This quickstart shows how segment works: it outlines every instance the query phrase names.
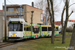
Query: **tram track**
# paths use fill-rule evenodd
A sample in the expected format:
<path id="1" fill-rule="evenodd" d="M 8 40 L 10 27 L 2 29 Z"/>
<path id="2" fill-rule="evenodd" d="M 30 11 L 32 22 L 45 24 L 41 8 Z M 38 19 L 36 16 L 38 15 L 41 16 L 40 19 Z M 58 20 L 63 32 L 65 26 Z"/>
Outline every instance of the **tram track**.
<path id="1" fill-rule="evenodd" d="M 0 44 L 0 48 L 1 48 L 13 45 L 18 43 L 19 42 L 14 43 L 10 42 L 5 42 L 7 43 L 2 43 Z"/>
<path id="2" fill-rule="evenodd" d="M 12 42 L 8 42 L 0 43 L 0 48 L 1 48 L 13 45 L 17 44 L 21 42 L 33 40 L 35 39 L 25 39 L 27 40 L 23 40 Z M 61 36 L 57 36 L 54 38 L 63 38 Z M 67 36 L 65 37 L 69 37 L 71 36 Z M 48 37 L 46 38 L 50 38 L 52 37 Z M 44 36 L 43 38 L 45 38 Z"/>
<path id="3" fill-rule="evenodd" d="M 20 40 L 16 41 L 11 41 L 0 43 L 0 48 L 1 48 L 13 45 L 21 43 L 25 41 L 29 41 L 27 40 Z"/>

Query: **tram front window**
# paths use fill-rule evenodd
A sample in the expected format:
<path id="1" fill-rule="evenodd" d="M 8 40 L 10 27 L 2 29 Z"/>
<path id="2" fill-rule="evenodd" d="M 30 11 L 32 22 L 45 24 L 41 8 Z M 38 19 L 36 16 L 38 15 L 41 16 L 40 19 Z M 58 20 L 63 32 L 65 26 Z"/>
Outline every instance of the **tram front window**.
<path id="1" fill-rule="evenodd" d="M 56 27 L 55 31 L 58 31 L 58 27 Z"/>
<path id="2" fill-rule="evenodd" d="M 18 23 L 10 23 L 9 26 L 9 31 L 22 31 L 23 29 L 22 28 L 22 24 Z"/>
<path id="3" fill-rule="evenodd" d="M 33 28 L 33 32 L 35 33 L 39 33 L 39 28 Z"/>

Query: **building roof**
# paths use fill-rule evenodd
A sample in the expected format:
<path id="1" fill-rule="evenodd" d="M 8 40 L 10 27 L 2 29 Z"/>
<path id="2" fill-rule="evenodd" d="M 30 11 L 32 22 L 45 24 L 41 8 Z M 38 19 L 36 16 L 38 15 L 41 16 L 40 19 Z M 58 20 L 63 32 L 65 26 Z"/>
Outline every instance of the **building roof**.
<path id="1" fill-rule="evenodd" d="M 4 11 L 2 10 L 0 10 L 0 11 Z"/>
<path id="2" fill-rule="evenodd" d="M 6 5 L 7 8 L 19 7 L 20 7 L 20 5 L 16 4 L 12 5 Z M 22 6 L 21 4 L 22 7 L 26 5 L 32 8 L 37 9 L 38 9 L 38 8 L 30 6 L 31 5 L 24 4 Z M 38 10 L 42 10 L 42 11 L 44 10 L 40 9 Z M 4 8 L 4 5 L 3 6 Z"/>
<path id="3" fill-rule="evenodd" d="M 32 8 L 37 9 L 44 11 L 42 9 L 39 9 L 40 8 L 32 7 L 33 6 L 27 5 L 28 6 Z M 26 5 L 26 4 L 25 4 Z"/>
<path id="4" fill-rule="evenodd" d="M 19 7 L 21 6 L 16 4 L 14 5 L 6 5 L 7 8 Z M 4 5 L 3 6 L 4 8 Z"/>
<path id="5" fill-rule="evenodd" d="M 61 21 L 57 21 L 56 20 L 55 25 L 61 25 Z M 68 20 L 68 22 L 75 22 L 75 20 Z"/>
<path id="6" fill-rule="evenodd" d="M 67 20 L 70 22 L 75 22 L 75 20 Z"/>
<path id="7" fill-rule="evenodd" d="M 55 25 L 61 25 L 61 21 L 57 21 L 56 20 Z"/>

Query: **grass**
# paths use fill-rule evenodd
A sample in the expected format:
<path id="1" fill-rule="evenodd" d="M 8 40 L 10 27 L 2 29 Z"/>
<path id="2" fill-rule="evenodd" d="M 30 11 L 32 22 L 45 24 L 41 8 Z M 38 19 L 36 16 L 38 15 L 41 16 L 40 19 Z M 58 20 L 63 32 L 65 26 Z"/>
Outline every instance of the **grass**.
<path id="1" fill-rule="evenodd" d="M 67 37 L 68 36 L 71 36 L 72 34 L 72 32 L 66 32 Z"/>
<path id="2" fill-rule="evenodd" d="M 3 42 L 5 42 L 5 37 L 3 37 Z M 8 41 L 8 36 L 6 36 L 6 40 Z"/>
<path id="3" fill-rule="evenodd" d="M 61 50 L 59 49 L 64 50 L 68 50 L 64 48 L 54 48 L 57 47 L 69 47 L 70 42 L 70 38 L 66 38 L 66 43 L 64 44 L 60 43 L 63 42 L 61 40 L 63 39 L 59 38 L 55 38 L 54 42 L 56 43 L 52 44 L 51 43 L 51 38 L 43 38 L 35 40 L 25 41 L 23 45 L 17 47 L 16 46 L 17 50 Z"/>
<path id="4" fill-rule="evenodd" d="M 62 44 L 62 38 L 55 38 L 54 40 L 54 44 L 51 44 L 51 38 L 42 38 L 34 40 L 25 41 L 23 45 L 16 47 L 17 50 L 69 50 L 64 48 L 65 47 L 69 47 L 70 41 L 71 38 L 69 37 L 65 39 L 66 41 L 66 43 L 64 44 Z M 70 37 L 71 34 L 66 33 L 66 35 L 69 35 Z M 11 49 L 14 50 L 16 48 Z M 61 36 L 61 35 L 62 34 L 58 35 Z M 60 48 L 61 46 L 63 48 Z M 58 46 L 59 48 L 57 48 Z"/>
<path id="5" fill-rule="evenodd" d="M 66 32 L 66 36 L 71 36 L 72 34 L 72 32 Z M 62 36 L 61 32 L 59 35 L 60 36 Z"/>
<path id="6" fill-rule="evenodd" d="M 63 48 L 63 47 L 69 47 L 69 44 L 70 44 L 70 39 L 71 39 L 71 37 L 69 37 L 65 39 L 66 40 L 66 43 L 65 44 L 62 44 L 62 38 L 56 38 L 54 39 L 54 44 L 51 44 L 51 38 L 40 38 L 40 39 L 36 39 L 36 40 L 28 40 L 28 41 L 25 41 L 23 42 L 24 44 L 15 48 L 12 48 L 12 50 L 68 50 L 68 49 Z M 66 32 L 66 36 L 71 36 L 72 34 L 71 32 Z M 59 36 L 62 36 L 62 34 L 59 34 Z M 3 37 L 4 40 L 5 38 Z M 56 48 L 59 47 L 59 48 Z M 8 39 L 8 38 L 7 38 Z M 61 48 L 62 47 L 62 48 Z"/>

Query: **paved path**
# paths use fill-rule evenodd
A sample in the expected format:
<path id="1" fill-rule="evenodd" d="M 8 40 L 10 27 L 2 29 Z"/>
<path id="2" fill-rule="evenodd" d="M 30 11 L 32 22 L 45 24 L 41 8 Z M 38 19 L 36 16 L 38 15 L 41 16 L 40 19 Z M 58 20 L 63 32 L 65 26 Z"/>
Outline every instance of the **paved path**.
<path id="1" fill-rule="evenodd" d="M 0 48 L 0 50 L 12 50 L 12 48 L 16 48 L 14 49 L 17 50 L 16 47 L 21 45 L 25 43 L 23 42 L 19 42 L 19 43 L 12 45 L 6 47 Z"/>
<path id="2" fill-rule="evenodd" d="M 13 50 L 17 50 L 17 46 L 23 45 L 25 42 L 23 41 L 23 42 L 19 42 L 19 43 L 12 45 L 6 47 L 0 48 L 0 50 L 12 50 L 13 49 Z M 62 36 L 56 36 L 55 38 L 62 38 Z M 66 36 L 66 37 L 71 37 L 71 36 Z M 28 40 L 27 40 L 28 41 Z M 13 48 L 14 48 L 14 49 Z"/>

